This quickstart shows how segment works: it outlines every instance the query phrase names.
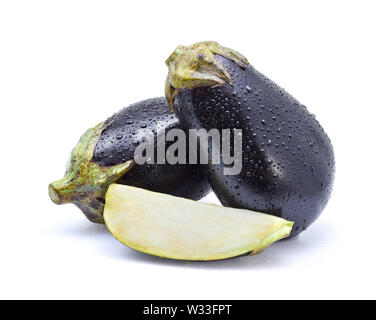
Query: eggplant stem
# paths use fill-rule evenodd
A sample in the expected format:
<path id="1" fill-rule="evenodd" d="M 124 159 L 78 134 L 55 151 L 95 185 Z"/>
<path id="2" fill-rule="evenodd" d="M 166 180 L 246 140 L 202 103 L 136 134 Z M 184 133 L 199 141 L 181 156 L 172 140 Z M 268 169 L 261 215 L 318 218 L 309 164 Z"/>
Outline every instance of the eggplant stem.
<path id="1" fill-rule="evenodd" d="M 52 183 L 48 186 L 50 199 L 56 204 L 73 203 L 82 209 L 89 220 L 95 222 L 103 222 L 103 203 L 97 199 L 104 196 L 110 184 L 118 180 L 131 168 L 134 163 L 134 159 L 112 166 L 102 166 L 98 163 L 93 161 L 93 155 L 98 141 L 103 131 L 109 125 L 103 122 L 88 130 L 81 138 L 77 145 L 72 152 L 68 168 L 64 177 Z"/>

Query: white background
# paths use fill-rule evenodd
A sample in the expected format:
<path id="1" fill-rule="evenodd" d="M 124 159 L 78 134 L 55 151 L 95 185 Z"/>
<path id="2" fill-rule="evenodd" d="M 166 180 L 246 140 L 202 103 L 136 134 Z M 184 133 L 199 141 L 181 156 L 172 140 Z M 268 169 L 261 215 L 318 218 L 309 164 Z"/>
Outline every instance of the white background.
<path id="1" fill-rule="evenodd" d="M 0 3 L 0 68 L 1 158 L 0 298 L 92 298 L 139 299 L 192 298 L 223 299 L 294 298 L 376 298 L 375 289 L 376 252 L 375 159 L 376 22 L 374 1 L 147 1 L 1 1 Z M 48 198 L 47 183 L 62 177 L 69 153 L 83 132 L 129 103 L 156 96 L 162 96 L 167 69 L 163 62 L 178 44 L 188 45 L 203 40 L 215 40 L 244 54 L 255 67 L 282 86 L 310 109 L 317 117 L 331 138 L 336 152 L 337 168 L 334 191 L 328 206 L 318 221 L 298 239 L 277 243 L 258 256 L 208 263 L 189 263 L 165 260 L 135 252 L 122 245 L 110 235 L 105 226 L 92 224 L 72 205 L 56 206 Z M 205 201 L 217 201 L 213 195 Z"/>

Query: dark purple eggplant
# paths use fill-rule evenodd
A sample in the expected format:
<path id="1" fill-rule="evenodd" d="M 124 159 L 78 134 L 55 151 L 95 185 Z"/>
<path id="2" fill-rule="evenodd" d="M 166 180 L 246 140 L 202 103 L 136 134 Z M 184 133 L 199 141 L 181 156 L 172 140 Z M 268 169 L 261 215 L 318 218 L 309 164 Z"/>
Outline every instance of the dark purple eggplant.
<path id="1" fill-rule="evenodd" d="M 331 194 L 335 170 L 334 152 L 329 138 L 313 114 L 287 92 L 251 66 L 245 57 L 233 50 L 225 48 L 214 42 L 202 42 L 189 47 L 178 47 L 166 62 L 169 68 L 169 72 L 166 83 L 166 97 L 172 109 L 185 129 L 242 129 L 242 169 L 239 175 L 223 175 L 224 163 L 214 164 L 210 159 L 205 171 L 212 188 L 224 206 L 254 210 L 275 215 L 294 222 L 294 227 L 290 237 L 294 237 L 313 223 L 318 217 L 326 205 Z M 209 152 L 213 152 L 214 144 L 209 144 Z"/>
<path id="2" fill-rule="evenodd" d="M 89 130 L 84 134 L 71 154 L 69 166 L 63 179 L 54 182 L 49 185 L 49 192 L 51 200 L 57 204 L 72 203 L 79 207 L 90 221 L 98 223 L 103 223 L 104 196 L 110 184 L 115 183 L 133 186 L 181 197 L 197 200 L 206 195 L 210 189 L 206 179 L 198 165 L 180 164 L 175 165 L 165 164 L 147 164 L 139 165 L 134 160 L 134 153 L 137 146 L 145 140 L 145 130 L 150 129 L 155 137 L 163 131 L 167 132 L 171 129 L 180 128 L 180 124 L 170 109 L 165 98 L 155 98 L 133 104 L 123 109 L 95 127 Z M 173 143 L 167 142 L 166 148 Z M 155 153 L 157 147 L 154 143 Z"/>

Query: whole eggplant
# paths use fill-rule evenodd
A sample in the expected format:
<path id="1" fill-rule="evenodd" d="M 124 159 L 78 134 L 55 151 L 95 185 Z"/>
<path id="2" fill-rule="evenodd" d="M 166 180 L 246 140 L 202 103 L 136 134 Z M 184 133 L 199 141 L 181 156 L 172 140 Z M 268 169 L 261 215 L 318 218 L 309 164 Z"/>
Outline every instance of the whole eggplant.
<path id="1" fill-rule="evenodd" d="M 211 187 L 223 205 L 259 211 L 275 215 L 294 222 L 294 227 L 290 237 L 294 237 L 304 230 L 316 220 L 326 205 L 331 194 L 335 170 L 335 163 L 332 145 L 329 138 L 314 116 L 300 103 L 288 93 L 258 71 L 238 52 L 221 46 L 215 42 L 203 42 L 187 47 L 179 46 L 167 60 L 169 72 L 166 82 L 166 97 L 172 109 L 185 129 L 242 129 L 242 169 L 238 175 L 223 175 L 224 163 L 215 164 L 210 160 L 205 170 Z M 209 144 L 209 151 L 213 152 L 214 145 Z"/>
<path id="2" fill-rule="evenodd" d="M 198 200 L 209 192 L 210 187 L 205 176 L 201 172 L 200 166 L 196 165 L 182 164 L 171 165 L 167 163 L 163 164 L 137 164 L 134 159 L 135 148 L 145 140 L 145 131 L 150 129 L 155 137 L 164 132 L 173 129 L 180 128 L 180 124 L 170 109 L 165 98 L 155 98 L 133 104 L 123 109 L 95 127 L 90 129 L 84 134 L 71 154 L 68 168 L 63 179 L 54 182 L 49 185 L 49 194 L 52 201 L 57 204 L 72 203 L 79 207 L 90 221 L 103 224 L 104 197 L 110 184 L 115 182 L 121 184 L 143 188 L 153 191 L 169 194 L 194 200 Z M 157 152 L 157 145 L 154 143 L 154 151 Z M 167 141 L 166 148 L 173 143 Z"/>

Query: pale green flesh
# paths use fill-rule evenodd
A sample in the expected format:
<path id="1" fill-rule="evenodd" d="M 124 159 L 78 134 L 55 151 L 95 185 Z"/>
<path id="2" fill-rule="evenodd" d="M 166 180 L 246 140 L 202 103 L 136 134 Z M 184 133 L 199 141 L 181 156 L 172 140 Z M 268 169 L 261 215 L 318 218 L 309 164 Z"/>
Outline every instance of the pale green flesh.
<path id="1" fill-rule="evenodd" d="M 129 247 L 142 252 L 166 258 L 185 260 L 216 260 L 234 257 L 249 253 L 254 254 L 259 253 L 272 243 L 288 236 L 294 223 L 272 216 L 247 210 L 227 208 L 198 202 L 128 186 L 112 184 L 107 192 L 104 213 L 104 220 L 111 233 L 121 242 Z"/>

